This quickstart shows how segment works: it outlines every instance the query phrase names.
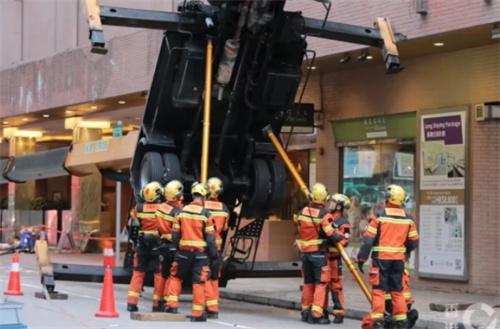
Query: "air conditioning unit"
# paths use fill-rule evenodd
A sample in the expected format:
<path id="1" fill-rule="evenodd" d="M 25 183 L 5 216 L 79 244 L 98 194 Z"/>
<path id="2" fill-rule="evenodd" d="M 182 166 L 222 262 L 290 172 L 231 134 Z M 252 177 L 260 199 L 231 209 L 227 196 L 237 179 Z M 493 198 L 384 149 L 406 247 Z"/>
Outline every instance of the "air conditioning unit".
<path id="1" fill-rule="evenodd" d="M 476 104 L 474 108 L 476 121 L 495 120 L 500 120 L 500 102 L 489 102 L 491 103 L 477 104 Z"/>

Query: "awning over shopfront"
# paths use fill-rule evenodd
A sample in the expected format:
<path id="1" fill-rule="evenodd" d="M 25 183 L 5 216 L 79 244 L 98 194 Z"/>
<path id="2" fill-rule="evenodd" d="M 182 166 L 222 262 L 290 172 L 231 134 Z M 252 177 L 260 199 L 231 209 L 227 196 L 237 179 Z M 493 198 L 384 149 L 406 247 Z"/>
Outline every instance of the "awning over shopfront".
<path id="1" fill-rule="evenodd" d="M 64 164 L 69 149 L 65 147 L 36 153 L 29 155 L 16 157 L 12 158 L 4 172 L 3 176 L 9 181 L 20 183 L 30 180 L 43 179 L 70 175 L 69 172 L 65 169 Z"/>
<path id="2" fill-rule="evenodd" d="M 94 173 L 98 170 L 108 169 L 117 170 L 125 169 L 129 168 L 138 137 L 138 131 L 133 131 L 122 137 L 96 141 L 74 144 L 66 159 L 65 167 L 74 175 L 81 176 L 88 175 Z"/>

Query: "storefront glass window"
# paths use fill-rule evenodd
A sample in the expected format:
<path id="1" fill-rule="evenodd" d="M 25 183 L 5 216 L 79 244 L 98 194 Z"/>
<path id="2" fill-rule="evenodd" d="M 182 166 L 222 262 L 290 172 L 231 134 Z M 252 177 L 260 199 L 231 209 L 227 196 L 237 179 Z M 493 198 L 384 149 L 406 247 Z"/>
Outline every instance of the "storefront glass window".
<path id="1" fill-rule="evenodd" d="M 349 220 L 353 228 L 352 237 L 354 241 L 359 241 L 368 223 L 369 218 L 377 208 L 382 207 L 384 203 L 384 188 L 389 184 L 397 184 L 403 187 L 409 196 L 405 207 L 413 214 L 415 209 L 414 198 L 414 184 L 415 144 L 375 144 L 373 145 L 351 146 L 343 147 L 343 176 L 342 185 L 343 193 L 352 198 L 352 207 L 349 212 Z"/>

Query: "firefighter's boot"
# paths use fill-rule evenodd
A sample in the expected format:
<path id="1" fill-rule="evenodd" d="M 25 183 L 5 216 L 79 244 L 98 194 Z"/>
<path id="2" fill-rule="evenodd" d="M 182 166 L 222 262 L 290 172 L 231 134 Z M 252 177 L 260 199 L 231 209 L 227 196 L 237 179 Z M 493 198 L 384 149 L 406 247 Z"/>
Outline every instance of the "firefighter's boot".
<path id="1" fill-rule="evenodd" d="M 396 321 L 394 327 L 394 329 L 408 329 L 408 321 L 404 320 L 402 321 Z"/>
<path id="2" fill-rule="evenodd" d="M 138 306 L 136 304 L 128 303 L 127 306 L 127 311 L 130 312 L 138 312 Z"/>
<path id="3" fill-rule="evenodd" d="M 328 317 L 322 316 L 318 318 L 313 317 L 311 314 L 310 314 L 308 318 L 307 323 L 312 324 L 321 324 L 326 325 L 331 323 Z"/>
<path id="4" fill-rule="evenodd" d="M 380 320 L 378 320 L 374 322 L 372 329 L 384 329 L 384 321 Z"/>
<path id="5" fill-rule="evenodd" d="M 206 322 L 207 320 L 207 316 L 204 314 L 200 315 L 202 316 L 191 316 L 193 315 L 188 316 L 191 322 Z"/>
<path id="6" fill-rule="evenodd" d="M 340 316 L 335 316 L 333 321 L 331 321 L 335 324 L 342 324 L 344 321 L 344 316 L 342 316 L 338 315 Z"/>
<path id="7" fill-rule="evenodd" d="M 218 312 L 207 311 L 206 314 L 207 319 L 218 319 Z"/>
<path id="8" fill-rule="evenodd" d="M 307 322 L 309 317 L 310 317 L 310 311 L 308 310 L 302 310 L 301 313 L 301 321 L 306 322 Z"/>
<path id="9" fill-rule="evenodd" d="M 166 313 L 177 314 L 179 313 L 178 308 L 174 307 L 176 308 L 172 307 L 166 307 L 164 311 Z"/>

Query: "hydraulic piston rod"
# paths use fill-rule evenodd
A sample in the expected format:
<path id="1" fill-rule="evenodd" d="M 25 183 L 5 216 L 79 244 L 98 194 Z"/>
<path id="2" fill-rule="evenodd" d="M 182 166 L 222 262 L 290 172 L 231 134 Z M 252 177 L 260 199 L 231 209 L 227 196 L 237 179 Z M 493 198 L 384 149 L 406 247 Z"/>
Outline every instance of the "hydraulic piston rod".
<path id="1" fill-rule="evenodd" d="M 298 184 L 301 190 L 306 196 L 308 198 L 310 198 L 310 192 L 302 178 L 293 165 L 288 155 L 282 146 L 280 142 L 272 130 L 271 126 L 267 126 L 262 130 L 265 134 L 271 141 L 275 147 L 282 158 L 285 164 Z M 353 276 L 360 287 L 365 296 L 371 305 L 372 299 L 371 294 L 362 277 L 354 265 L 348 254 L 340 243 L 336 243 L 336 247 Z"/>
<path id="2" fill-rule="evenodd" d="M 212 41 L 208 39 L 206 48 L 205 79 L 204 104 L 203 128 L 202 139 L 201 171 L 201 177 L 200 179 L 202 183 L 205 183 L 208 177 L 209 140 L 210 136 L 210 126 L 211 104 L 212 73 L 212 54 L 213 48 Z"/>

